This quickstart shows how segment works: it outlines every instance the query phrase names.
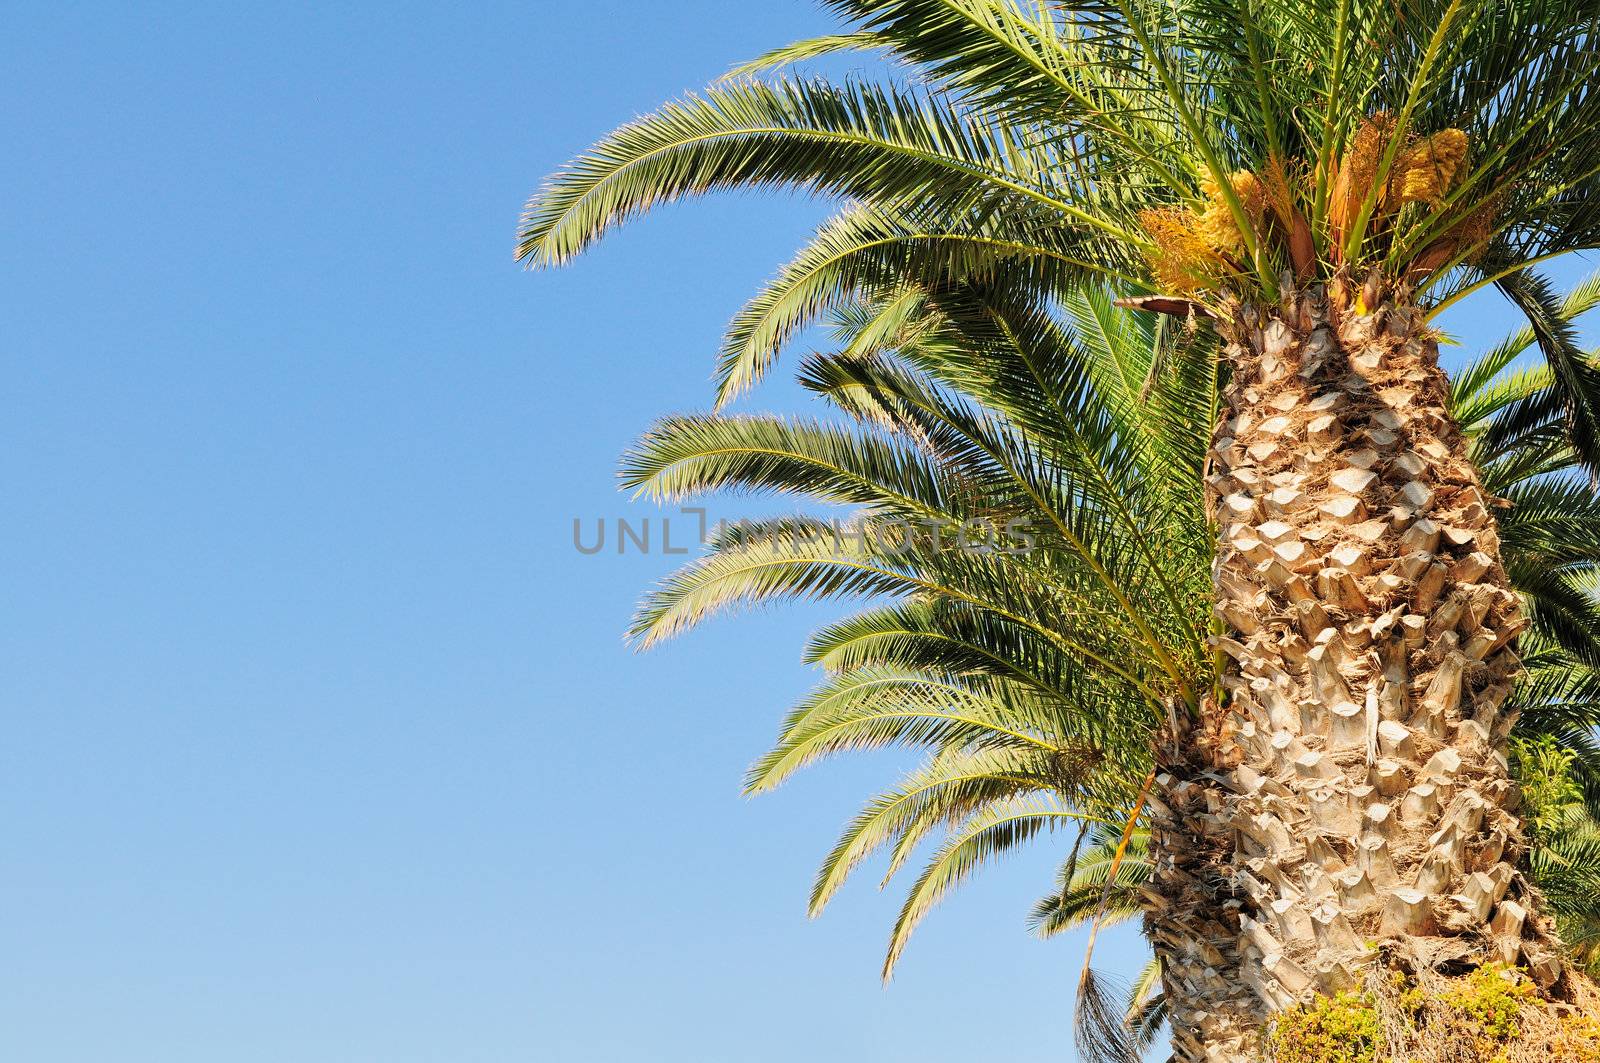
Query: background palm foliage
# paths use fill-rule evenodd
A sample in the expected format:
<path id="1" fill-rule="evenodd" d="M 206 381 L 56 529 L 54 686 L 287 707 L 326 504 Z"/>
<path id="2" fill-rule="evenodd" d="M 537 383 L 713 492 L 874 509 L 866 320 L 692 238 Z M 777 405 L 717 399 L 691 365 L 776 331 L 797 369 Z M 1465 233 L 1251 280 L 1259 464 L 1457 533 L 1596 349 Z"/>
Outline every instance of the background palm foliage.
<path id="1" fill-rule="evenodd" d="M 655 498 L 681 500 L 709 491 L 773 492 L 848 507 L 845 521 L 800 515 L 726 527 L 709 550 L 646 598 L 632 633 L 648 644 L 723 610 L 793 598 L 871 598 L 868 607 L 815 633 L 805 654 L 828 678 L 787 717 L 776 745 L 750 769 L 748 791 L 768 791 L 808 764 L 845 751 L 895 746 L 919 751 L 923 762 L 863 808 L 822 863 L 810 901 L 816 915 L 858 866 L 883 853 L 885 882 L 928 855 L 912 876 L 883 967 L 888 977 L 920 919 L 983 864 L 1042 834 L 1065 830 L 1070 851 L 1055 887 L 1029 916 L 1040 934 L 1137 915 L 1148 867 L 1142 830 L 1124 842 L 1158 727 L 1185 692 L 1211 687 L 1211 535 L 1200 502 L 1202 467 L 1223 366 L 1206 336 L 1163 327 L 1094 295 L 1070 295 L 1060 316 L 1011 312 L 990 295 L 965 292 L 954 311 L 894 308 L 895 295 L 838 314 L 835 353 L 812 355 L 801 368 L 803 382 L 844 417 L 832 422 L 727 414 L 666 418 L 624 460 L 623 483 Z M 1600 615 L 1592 592 L 1600 566 L 1600 503 L 1557 422 L 1518 419 L 1519 407 L 1553 385 L 1546 366 L 1525 367 L 1532 338 L 1524 329 L 1479 355 L 1455 376 L 1452 400 L 1489 490 L 1506 503 L 1499 516 L 1505 561 L 1534 626 L 1523 636 L 1527 671 L 1508 706 L 1519 712 L 1515 762 L 1529 790 L 1537 872 L 1581 948 L 1594 939 L 1600 878 L 1600 755 L 1591 733 L 1600 720 Z M 1564 325 L 1600 302 L 1600 277 L 1578 287 L 1560 305 Z M 1160 997 L 1142 981 L 1134 1025 L 1150 1035 L 1159 1027 Z"/>

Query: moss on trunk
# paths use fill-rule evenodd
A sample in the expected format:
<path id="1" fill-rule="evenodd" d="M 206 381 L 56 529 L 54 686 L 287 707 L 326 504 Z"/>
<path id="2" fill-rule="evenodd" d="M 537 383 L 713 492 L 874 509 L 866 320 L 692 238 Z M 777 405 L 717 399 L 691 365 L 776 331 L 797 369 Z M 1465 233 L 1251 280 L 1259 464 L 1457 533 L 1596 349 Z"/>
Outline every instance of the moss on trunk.
<path id="1" fill-rule="evenodd" d="M 1370 989 L 1314 998 L 1275 1017 L 1266 1043 L 1272 1063 L 1600 1063 L 1600 1023 L 1584 1005 L 1549 1002 L 1525 970 L 1492 963 L 1453 978 L 1426 971 L 1413 974 L 1390 968 L 1378 973 L 1382 980 Z"/>

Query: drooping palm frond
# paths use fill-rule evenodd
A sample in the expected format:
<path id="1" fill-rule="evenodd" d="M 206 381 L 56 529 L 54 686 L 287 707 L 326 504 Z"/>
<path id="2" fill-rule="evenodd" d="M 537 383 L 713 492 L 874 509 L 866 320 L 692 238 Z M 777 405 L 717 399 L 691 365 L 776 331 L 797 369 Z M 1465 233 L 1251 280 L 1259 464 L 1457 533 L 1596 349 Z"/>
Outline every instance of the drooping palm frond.
<path id="1" fill-rule="evenodd" d="M 724 80 L 738 80 L 812 60 L 844 53 L 872 51 L 888 47 L 889 41 L 872 32 L 863 30 L 849 33 L 823 35 L 804 39 L 770 50 L 755 58 L 736 65 L 725 76 Z"/>
<path id="2" fill-rule="evenodd" d="M 790 714 L 778 744 L 752 767 L 747 778 L 747 792 L 761 792 L 775 788 L 801 767 L 843 750 L 899 746 L 933 750 L 960 750 L 965 754 L 1005 751 L 1032 755 L 1035 774 L 1045 775 L 1046 767 L 1073 754 L 1072 736 L 1045 739 L 1046 726 L 1064 719 L 1058 706 L 1043 707 L 1033 698 L 999 686 L 987 696 L 974 683 L 936 679 L 923 672 L 868 668 L 857 669 L 829 680 Z M 1082 721 L 1081 730 L 1092 730 L 1092 716 Z M 1088 749 L 1087 738 L 1078 739 Z"/>
<path id="3" fill-rule="evenodd" d="M 1098 255 L 1097 241 L 1061 224 L 1058 214 L 1020 200 L 999 211 L 986 208 L 957 216 L 921 205 L 893 208 L 850 206 L 824 224 L 805 248 L 732 320 L 718 362 L 719 402 L 726 402 L 756 382 L 794 336 L 828 312 L 857 304 L 862 297 L 888 291 L 903 300 L 908 290 L 921 293 L 946 291 L 959 286 L 1000 285 L 1012 299 L 1026 292 L 1037 300 L 1062 299 L 1093 278 L 1105 278 L 1133 288 L 1139 284 L 1126 265 Z"/>
<path id="4" fill-rule="evenodd" d="M 1120 837 L 1120 829 L 1099 828 L 1092 832 L 1093 844 L 1080 853 L 1074 865 L 1063 865 L 1055 889 L 1038 901 L 1028 916 L 1028 926 L 1042 937 L 1049 937 L 1084 925 L 1098 917 L 1104 925 L 1113 925 L 1133 919 L 1144 911 L 1139 889 L 1148 882 L 1151 870 L 1148 851 L 1148 834 L 1141 828 L 1135 830 L 1122 860 L 1117 863 L 1115 878 L 1110 875 Z"/>
<path id="5" fill-rule="evenodd" d="M 622 128 L 550 181 L 545 192 L 531 201 L 522 226 L 518 255 L 533 264 L 557 264 L 577 253 L 620 222 L 655 205 L 698 194 L 743 187 L 791 188 L 854 197 L 889 211 L 915 204 L 919 210 L 945 217 L 994 214 L 1006 208 L 1046 210 L 1096 241 L 1097 261 L 1124 261 L 1146 241 L 1114 202 L 1094 205 L 1065 184 L 1051 164 L 1061 160 L 1020 129 L 983 124 L 931 94 L 858 82 L 835 85 L 816 79 L 780 79 L 770 84 L 745 80 L 713 86 Z"/>
<path id="6" fill-rule="evenodd" d="M 938 751 L 894 788 L 877 796 L 850 822 L 818 872 L 809 904 L 810 915 L 818 916 L 857 866 L 886 847 L 892 851 L 884 879 L 892 878 L 922 843 L 936 831 L 1003 802 L 1038 793 L 1071 793 L 1078 787 L 1085 772 L 1073 769 L 1070 756 L 1036 749 L 996 748 L 980 751 L 957 748 Z M 766 777 L 760 776 L 755 785 L 765 785 Z"/>
<path id="7" fill-rule="evenodd" d="M 1559 423 L 1578 460 L 1592 474 L 1600 474 L 1600 368 L 1578 344 L 1573 325 L 1546 279 L 1525 269 L 1499 279 L 1498 286 L 1526 316 L 1535 341 L 1549 368 L 1548 383 L 1506 407 L 1499 416 L 1505 430 L 1526 431 L 1538 424 Z"/>
<path id="8" fill-rule="evenodd" d="M 1548 369 L 1534 371 L 1530 374 L 1512 374 L 1509 379 L 1512 386 L 1505 388 L 1492 385 L 1497 380 L 1504 381 L 1514 362 L 1535 346 L 1536 336 L 1530 325 L 1518 329 L 1474 358 L 1452 378 L 1452 404 L 1454 414 L 1463 427 L 1470 430 L 1481 425 L 1486 418 L 1517 398 L 1522 398 L 1548 384 Z M 1594 272 L 1574 286 L 1562 299 L 1558 317 L 1570 326 L 1600 304 L 1600 272 Z"/>
<path id="9" fill-rule="evenodd" d="M 1064 807 L 1050 795 L 990 803 L 950 832 L 908 890 L 906 898 L 892 930 L 882 970 L 887 981 L 917 925 L 936 904 L 978 868 L 1007 853 L 1044 831 L 1080 823 L 1082 815 Z"/>
<path id="10" fill-rule="evenodd" d="M 1167 1002 L 1161 987 L 1161 968 L 1159 959 L 1152 957 L 1130 988 L 1128 1009 L 1124 1021 L 1130 1031 L 1132 1044 L 1140 1059 L 1152 1048 L 1168 1018 Z"/>

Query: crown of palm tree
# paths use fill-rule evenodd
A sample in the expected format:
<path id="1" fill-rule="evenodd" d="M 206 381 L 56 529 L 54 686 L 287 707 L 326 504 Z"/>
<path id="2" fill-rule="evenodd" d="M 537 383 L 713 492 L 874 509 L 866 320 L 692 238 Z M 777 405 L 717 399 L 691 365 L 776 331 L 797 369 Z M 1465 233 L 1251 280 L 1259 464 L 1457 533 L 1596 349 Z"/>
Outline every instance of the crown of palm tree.
<path id="1" fill-rule="evenodd" d="M 826 0 L 852 31 L 796 44 L 737 69 L 734 77 L 623 127 L 557 174 L 528 205 L 517 254 L 531 265 L 562 263 L 624 220 L 660 202 L 728 188 L 789 188 L 847 197 L 849 204 L 733 323 L 719 363 L 720 395 L 726 400 L 754 382 L 799 328 L 864 292 L 1002 281 L 1011 292 L 1048 300 L 1095 285 L 1185 297 L 1152 305 L 1203 311 L 1222 302 L 1274 298 L 1285 281 L 1328 280 L 1337 288 L 1375 268 L 1415 286 L 1414 299 L 1436 311 L 1491 283 L 1499 286 L 1528 316 L 1555 385 L 1527 406 L 1529 418 L 1561 413 L 1584 462 L 1600 470 L 1600 380 L 1560 320 L 1553 294 L 1530 266 L 1600 244 L 1600 169 L 1591 147 L 1600 132 L 1600 10 L 1589 0 L 1212 0 L 1176 5 L 1148 0 Z M 845 48 L 884 52 L 899 77 L 881 82 L 753 76 Z"/>

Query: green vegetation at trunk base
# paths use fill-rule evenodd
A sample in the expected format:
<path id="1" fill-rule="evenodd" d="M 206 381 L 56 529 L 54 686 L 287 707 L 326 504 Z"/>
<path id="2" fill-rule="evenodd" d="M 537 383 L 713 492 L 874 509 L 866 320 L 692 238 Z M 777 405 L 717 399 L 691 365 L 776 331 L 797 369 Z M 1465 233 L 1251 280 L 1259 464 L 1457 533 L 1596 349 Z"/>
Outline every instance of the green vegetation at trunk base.
<path id="1" fill-rule="evenodd" d="M 1278 1018 L 1271 1040 L 1274 1060 L 1278 1063 L 1373 1063 L 1377 1060 L 1382 1036 L 1382 1025 L 1376 999 L 1373 995 L 1345 992 L 1332 997 L 1321 997 L 1283 1014 Z"/>
<path id="2" fill-rule="evenodd" d="M 1403 973 L 1393 971 L 1382 991 L 1348 992 L 1316 999 L 1277 1017 L 1269 1043 L 1272 1063 L 1584 1063 L 1600 1063 L 1600 1022 L 1588 1015 L 1544 1002 L 1532 981 L 1518 969 L 1494 963 L 1427 989 Z"/>

